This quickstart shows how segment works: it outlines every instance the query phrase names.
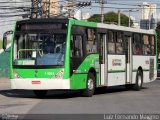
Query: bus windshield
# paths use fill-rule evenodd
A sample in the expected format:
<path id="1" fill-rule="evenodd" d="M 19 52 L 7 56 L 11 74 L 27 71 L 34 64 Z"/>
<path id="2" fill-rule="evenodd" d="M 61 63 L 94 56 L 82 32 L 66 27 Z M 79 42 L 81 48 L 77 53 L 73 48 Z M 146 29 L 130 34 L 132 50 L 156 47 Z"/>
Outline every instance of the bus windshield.
<path id="1" fill-rule="evenodd" d="M 15 34 L 13 52 L 13 65 L 18 66 L 63 66 L 64 64 L 64 59 L 66 40 L 66 33 L 61 33 L 63 32 L 58 33 L 48 32 L 31 32 L 25 31 L 27 32 L 16 32 Z"/>

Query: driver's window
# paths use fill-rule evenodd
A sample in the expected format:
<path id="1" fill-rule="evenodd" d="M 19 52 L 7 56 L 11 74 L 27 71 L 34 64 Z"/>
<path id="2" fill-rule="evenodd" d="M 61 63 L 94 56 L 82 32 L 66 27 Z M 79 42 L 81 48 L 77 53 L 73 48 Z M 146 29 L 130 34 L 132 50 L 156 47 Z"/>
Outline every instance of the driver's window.
<path id="1" fill-rule="evenodd" d="M 83 43 L 83 39 L 81 38 L 84 38 L 80 35 L 72 35 L 71 38 L 71 57 L 83 57 L 83 45 L 82 47 Z"/>

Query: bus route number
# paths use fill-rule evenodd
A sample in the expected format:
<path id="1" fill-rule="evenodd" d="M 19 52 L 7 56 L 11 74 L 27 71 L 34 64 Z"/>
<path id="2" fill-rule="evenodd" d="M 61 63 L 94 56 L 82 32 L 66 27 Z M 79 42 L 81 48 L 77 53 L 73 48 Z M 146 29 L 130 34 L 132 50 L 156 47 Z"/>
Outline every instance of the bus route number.
<path id="1" fill-rule="evenodd" d="M 45 72 L 45 75 L 47 75 L 51 76 L 52 74 L 52 76 L 55 75 L 54 72 Z"/>

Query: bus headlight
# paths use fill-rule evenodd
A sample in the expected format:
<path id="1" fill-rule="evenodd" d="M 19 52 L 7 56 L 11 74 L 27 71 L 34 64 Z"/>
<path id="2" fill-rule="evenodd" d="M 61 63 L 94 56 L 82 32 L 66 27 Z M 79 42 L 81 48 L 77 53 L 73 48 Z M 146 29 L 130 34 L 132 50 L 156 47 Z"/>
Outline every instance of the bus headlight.
<path id="1" fill-rule="evenodd" d="M 14 78 L 20 78 L 20 76 L 19 75 L 15 73 L 14 76 Z"/>
<path id="2" fill-rule="evenodd" d="M 12 72 L 14 73 L 14 78 L 20 78 L 20 77 L 16 72 Z"/>

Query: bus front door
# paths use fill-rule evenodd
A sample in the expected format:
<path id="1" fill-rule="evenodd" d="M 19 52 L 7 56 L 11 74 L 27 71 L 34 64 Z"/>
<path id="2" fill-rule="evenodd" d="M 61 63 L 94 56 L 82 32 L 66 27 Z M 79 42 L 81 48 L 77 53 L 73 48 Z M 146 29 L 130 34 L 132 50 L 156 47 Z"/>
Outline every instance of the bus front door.
<path id="1" fill-rule="evenodd" d="M 100 44 L 100 53 L 99 57 L 100 61 L 99 59 L 100 63 L 100 86 L 106 86 L 108 82 L 107 81 L 108 76 L 106 75 L 108 75 L 107 70 L 108 72 L 107 68 L 108 69 L 107 65 L 108 61 L 107 56 L 108 58 L 107 51 L 107 39 L 105 38 L 107 38 L 105 33 L 98 33 L 98 36 Z"/>

